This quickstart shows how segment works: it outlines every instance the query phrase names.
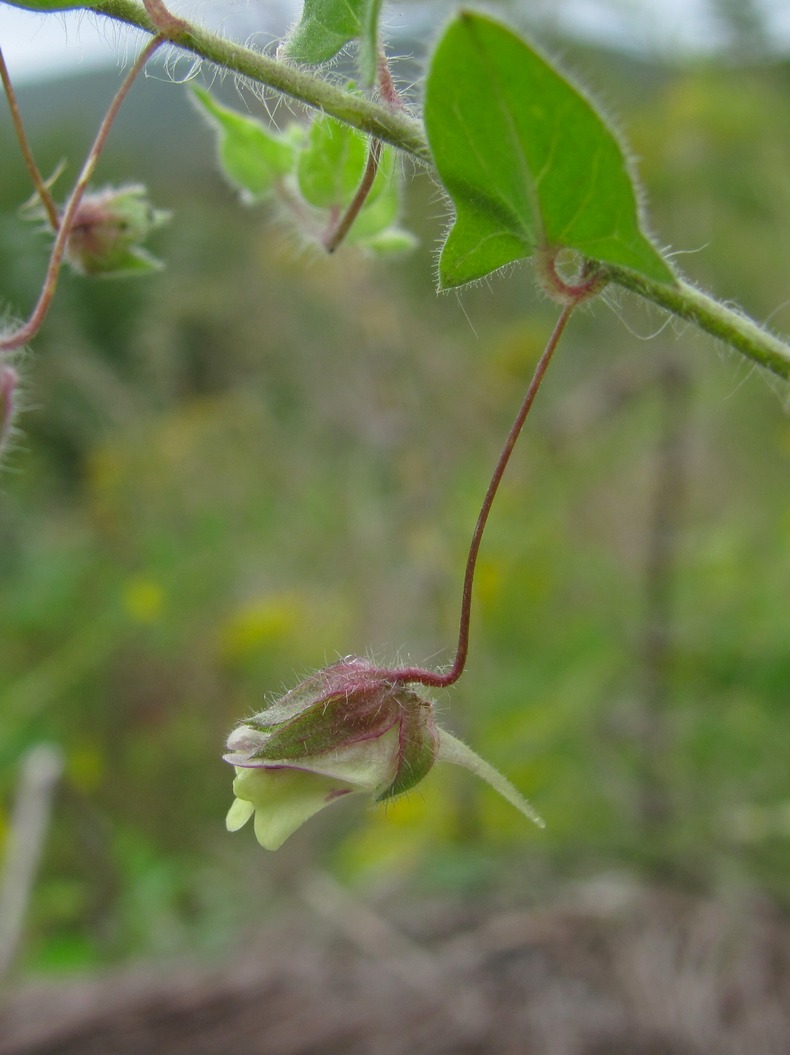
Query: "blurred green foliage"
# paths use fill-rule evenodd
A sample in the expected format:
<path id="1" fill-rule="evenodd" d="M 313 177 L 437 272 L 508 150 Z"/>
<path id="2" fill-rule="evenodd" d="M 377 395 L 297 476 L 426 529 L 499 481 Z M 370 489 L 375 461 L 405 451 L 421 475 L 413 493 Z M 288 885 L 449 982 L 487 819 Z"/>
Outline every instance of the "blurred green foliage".
<path id="1" fill-rule="evenodd" d="M 445 767 L 386 810 L 339 804 L 270 857 L 246 834 L 223 832 L 232 774 L 219 757 L 231 724 L 307 671 L 348 653 L 451 659 L 465 550 L 489 472 L 554 317 L 523 267 L 457 299 L 432 293 L 432 247 L 443 223 L 431 188 L 418 178 L 410 186 L 407 218 L 423 247 L 405 263 L 372 264 L 349 249 L 329 261 L 292 244 L 263 213 L 239 207 L 214 171 L 208 134 L 176 166 L 164 164 L 165 138 L 134 139 L 135 110 L 120 122 L 101 167 L 106 180 L 145 178 L 155 204 L 176 214 L 153 246 L 168 270 L 135 283 L 88 281 L 64 274 L 54 309 L 26 364 L 24 431 L 0 490 L 0 798 L 7 823 L 19 758 L 42 739 L 62 744 L 68 762 L 32 912 L 27 966 L 61 968 L 133 955 L 214 948 L 289 897 L 302 869 L 320 862 L 351 881 L 395 888 L 470 889 L 493 884 L 532 898 L 556 880 L 624 866 L 697 886 L 754 885 L 790 900 L 788 597 L 790 593 L 790 429 L 781 391 L 691 331 L 677 332 L 629 302 L 597 305 L 573 322 L 506 479 L 482 549 L 468 673 L 439 706 L 450 725 L 514 780 L 549 822 L 540 834 L 486 788 Z M 785 330 L 790 220 L 789 67 L 641 69 L 590 53 L 585 66 L 628 111 L 621 114 L 648 189 L 654 226 L 697 280 Z M 47 246 L 14 212 L 30 193 L 4 124 L 0 240 L 1 295 L 22 314 L 34 300 Z M 650 573 L 650 548 L 662 526 L 654 497 L 670 427 L 677 457 L 663 509 L 673 529 L 658 588 Z M 59 120 L 33 129 L 46 171 L 91 133 Z M 135 88 L 136 107 L 155 107 L 153 91 L 180 98 L 179 87 L 144 83 Z M 683 378 L 685 396 L 677 406 L 660 381 L 668 365 Z M 657 625 L 668 641 L 657 665 L 649 630 Z"/>

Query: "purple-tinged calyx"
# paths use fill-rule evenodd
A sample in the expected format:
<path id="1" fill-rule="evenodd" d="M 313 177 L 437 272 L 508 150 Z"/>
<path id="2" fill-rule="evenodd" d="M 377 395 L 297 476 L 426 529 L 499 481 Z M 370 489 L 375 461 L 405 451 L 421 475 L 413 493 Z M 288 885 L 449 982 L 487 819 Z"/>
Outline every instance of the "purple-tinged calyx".
<path id="1" fill-rule="evenodd" d="M 369 661 L 351 656 L 310 676 L 272 704 L 237 727 L 229 736 L 225 760 L 239 768 L 261 769 L 284 768 L 321 773 L 334 772 L 351 747 L 355 758 L 375 760 L 373 768 L 365 765 L 360 788 L 384 800 L 416 785 L 430 771 L 440 746 L 431 702 L 417 695 L 411 688 L 387 681 Z M 354 777 L 343 764 L 343 777 Z M 381 751 L 381 741 L 386 737 L 386 751 Z"/>

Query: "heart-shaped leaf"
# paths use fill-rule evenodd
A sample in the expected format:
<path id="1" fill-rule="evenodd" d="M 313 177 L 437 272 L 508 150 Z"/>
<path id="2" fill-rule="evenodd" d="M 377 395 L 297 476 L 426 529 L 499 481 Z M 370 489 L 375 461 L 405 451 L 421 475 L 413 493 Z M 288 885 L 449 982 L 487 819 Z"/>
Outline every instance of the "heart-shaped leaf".
<path id="1" fill-rule="evenodd" d="M 575 250 L 586 258 L 627 267 L 660 282 L 673 282 L 673 273 L 641 228 L 637 192 L 629 164 L 615 135 L 586 98 L 530 46 L 504 25 L 484 16 L 464 12 L 449 25 L 433 56 L 427 80 L 425 111 L 427 133 L 439 175 L 454 203 L 456 219 L 442 250 L 439 267 L 440 286 L 448 288 L 480 278 L 505 265 L 538 252 L 553 254 L 563 248 Z"/>

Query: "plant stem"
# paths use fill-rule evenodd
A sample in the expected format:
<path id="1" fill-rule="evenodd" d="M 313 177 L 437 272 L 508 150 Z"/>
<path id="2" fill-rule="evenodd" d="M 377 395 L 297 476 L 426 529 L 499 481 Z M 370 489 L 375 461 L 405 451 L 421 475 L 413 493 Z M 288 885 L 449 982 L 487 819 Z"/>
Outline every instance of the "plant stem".
<path id="1" fill-rule="evenodd" d="M 144 7 L 155 28 L 157 34 L 169 40 L 173 40 L 181 33 L 189 31 L 189 25 L 185 20 L 173 15 L 168 9 L 162 0 L 143 0 Z"/>
<path id="2" fill-rule="evenodd" d="M 113 122 L 132 84 L 151 56 L 163 42 L 163 38 L 155 37 L 141 52 L 121 84 L 102 121 L 93 144 L 87 156 L 62 216 L 53 245 L 47 270 L 38 301 L 26 323 L 10 334 L 0 338 L 0 351 L 18 348 L 27 343 L 35 336 L 42 324 L 50 306 L 56 289 L 61 266 L 74 220 L 88 184 L 93 175 Z"/>
<path id="3" fill-rule="evenodd" d="M 757 364 L 785 379 L 790 379 L 790 346 L 739 311 L 726 306 L 681 278 L 673 284 L 657 282 L 631 270 L 607 264 L 602 266 L 606 275 L 612 281 L 688 321 L 737 350 Z"/>
<path id="4" fill-rule="evenodd" d="M 333 254 L 345 238 L 363 206 L 370 192 L 377 174 L 382 145 L 380 140 L 373 139 L 370 143 L 366 165 L 362 178 L 353 198 L 345 212 L 324 239 L 324 246 L 328 254 Z"/>
<path id="5" fill-rule="evenodd" d="M 432 687 L 447 687 L 455 683 L 464 671 L 468 654 L 473 582 L 482 538 L 499 486 L 512 453 L 559 341 L 577 303 L 569 303 L 564 306 L 536 368 L 516 417 L 500 454 L 485 494 L 472 537 L 468 554 L 463 585 L 457 649 L 453 663 L 449 671 L 443 674 L 417 667 L 407 667 L 378 672 L 380 676 L 395 683 L 418 683 Z"/>
<path id="6" fill-rule="evenodd" d="M 395 110 L 403 110 L 403 103 L 399 93 L 394 83 L 386 53 L 380 44 L 377 59 L 377 79 L 379 95 L 385 105 Z"/>
<path id="7" fill-rule="evenodd" d="M 41 201 L 53 230 L 58 231 L 58 215 L 55 203 L 36 163 L 27 137 L 15 93 L 1 48 L 0 49 L 0 76 L 7 99 L 14 127 L 25 164 L 28 169 L 36 191 Z"/>

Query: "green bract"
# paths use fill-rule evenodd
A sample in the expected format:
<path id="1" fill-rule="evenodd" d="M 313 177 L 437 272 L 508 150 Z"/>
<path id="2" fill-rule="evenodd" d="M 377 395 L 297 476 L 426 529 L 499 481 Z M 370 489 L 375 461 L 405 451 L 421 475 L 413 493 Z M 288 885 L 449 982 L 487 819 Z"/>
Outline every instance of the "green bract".
<path id="1" fill-rule="evenodd" d="M 323 115 L 312 123 L 307 145 L 300 155 L 297 174 L 300 193 L 311 206 L 336 214 L 346 207 L 353 197 L 367 162 L 369 147 L 367 139 L 352 128 Z M 398 183 L 395 174 L 395 158 L 393 149 L 384 145 L 381 151 L 376 176 L 370 191 L 346 239 L 350 243 L 378 253 L 393 253 L 411 249 L 416 243 L 414 236 L 397 225 L 400 208 Z"/>
<path id="2" fill-rule="evenodd" d="M 657 281 L 673 282 L 672 272 L 640 227 L 637 190 L 618 140 L 586 98 L 532 48 L 503 25 L 481 15 L 462 13 L 447 29 L 434 54 L 426 84 L 425 125 L 438 172 L 455 205 L 456 219 L 442 250 L 439 267 L 441 287 L 452 287 L 480 278 L 505 265 L 538 252 L 553 255 L 562 248 L 578 251 L 584 257 L 629 268 Z"/>
<path id="3" fill-rule="evenodd" d="M 223 172 L 247 201 L 256 203 L 277 198 L 304 233 L 320 241 L 327 235 L 353 199 L 368 164 L 369 142 L 363 134 L 332 118 L 320 114 L 306 127 L 292 123 L 282 132 L 269 130 L 255 118 L 238 113 L 220 104 L 205 90 L 195 89 L 194 97 L 217 131 L 219 160 Z M 412 248 L 416 241 L 412 235 L 398 226 L 400 199 L 393 148 L 384 146 L 381 150 L 376 175 L 369 192 L 345 238 L 346 242 L 378 254 L 392 254 Z"/>
<path id="4" fill-rule="evenodd" d="M 254 118 L 236 112 L 220 104 L 205 89 L 193 88 L 193 96 L 217 130 L 219 158 L 223 171 L 233 185 L 239 188 L 245 198 L 253 202 L 265 197 L 276 181 L 290 172 L 294 166 L 295 147 L 287 135 L 273 134 Z"/>

